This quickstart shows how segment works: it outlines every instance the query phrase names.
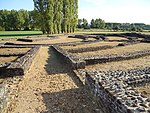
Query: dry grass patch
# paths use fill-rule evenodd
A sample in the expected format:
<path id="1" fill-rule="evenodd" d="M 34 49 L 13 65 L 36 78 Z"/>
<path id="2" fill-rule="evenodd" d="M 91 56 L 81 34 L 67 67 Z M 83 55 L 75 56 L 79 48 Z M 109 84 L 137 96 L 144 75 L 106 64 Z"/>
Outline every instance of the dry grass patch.
<path id="1" fill-rule="evenodd" d="M 17 59 L 17 57 L 13 56 L 9 57 L 0 57 L 0 64 L 8 63 Z"/>
<path id="2" fill-rule="evenodd" d="M 121 42 L 94 42 L 96 43 L 85 44 L 73 46 L 62 46 L 63 49 L 71 49 L 84 48 L 91 47 L 104 46 L 108 46 L 106 45 L 111 46 L 115 46 L 119 44 Z"/>
<path id="3" fill-rule="evenodd" d="M 78 53 L 74 53 L 75 55 L 84 56 L 99 55 L 105 55 L 118 54 L 122 54 L 135 52 L 140 51 L 146 50 L 150 50 L 150 44 L 146 43 L 137 43 L 139 44 L 130 45 L 121 47 L 115 48 L 104 50 L 95 51 L 89 52 Z"/>
<path id="4" fill-rule="evenodd" d="M 123 37 L 111 36 L 106 37 L 110 40 L 129 40 L 127 38 Z"/>
<path id="5" fill-rule="evenodd" d="M 18 53 L 24 53 L 30 50 L 32 48 L 0 48 L 0 55 L 1 53 L 5 54 Z"/>
<path id="6" fill-rule="evenodd" d="M 142 94 L 143 95 L 149 98 L 150 98 L 150 84 L 148 84 L 144 86 L 137 87 L 136 90 Z"/>

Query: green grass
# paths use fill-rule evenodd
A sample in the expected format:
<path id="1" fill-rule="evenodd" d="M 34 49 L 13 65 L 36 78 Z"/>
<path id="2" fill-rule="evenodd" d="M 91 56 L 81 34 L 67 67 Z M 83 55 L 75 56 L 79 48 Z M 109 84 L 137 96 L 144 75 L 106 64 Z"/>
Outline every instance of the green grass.
<path id="1" fill-rule="evenodd" d="M 100 29 L 77 29 L 76 32 L 78 34 L 112 34 L 121 33 L 125 33 L 127 32 L 119 31 L 108 30 Z"/>
<path id="2" fill-rule="evenodd" d="M 0 39 L 11 38 L 21 38 L 29 36 L 33 36 L 42 35 L 42 32 L 40 31 L 0 31 Z M 74 34 L 89 34 L 87 35 L 94 34 L 108 34 L 111 33 L 109 34 L 114 33 L 116 34 L 117 33 L 126 33 L 128 32 L 116 31 L 107 30 L 95 29 L 86 29 L 88 30 L 81 29 L 77 29 L 75 33 L 71 33 Z M 150 32 L 144 31 L 140 33 L 146 34 L 149 34 L 150 36 Z M 51 36 L 55 36 L 53 35 L 48 35 Z M 60 35 L 62 35 L 61 33 Z"/>
<path id="3" fill-rule="evenodd" d="M 0 39 L 7 38 L 19 38 L 23 37 L 32 36 L 42 35 L 42 32 L 40 31 L 0 31 Z"/>

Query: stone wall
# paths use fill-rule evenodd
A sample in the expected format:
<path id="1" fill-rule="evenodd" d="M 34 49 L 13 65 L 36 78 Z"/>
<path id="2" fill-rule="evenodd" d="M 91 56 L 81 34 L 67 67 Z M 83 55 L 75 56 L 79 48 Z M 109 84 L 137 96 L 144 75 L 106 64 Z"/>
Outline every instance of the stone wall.
<path id="1" fill-rule="evenodd" d="M 71 49 L 67 49 L 65 50 L 71 53 L 78 53 L 87 52 L 101 50 L 110 49 L 118 47 L 123 46 L 131 45 L 139 43 L 138 41 L 134 41 L 136 42 L 131 42 L 121 43 L 116 46 L 108 46 L 110 45 L 102 46 L 93 47 L 79 48 Z"/>
<path id="2" fill-rule="evenodd" d="M 85 52 L 94 51 L 101 50 L 114 48 L 114 46 L 98 46 L 96 47 L 89 47 L 83 48 L 71 49 L 67 49 L 68 52 L 75 53 L 80 53 Z"/>
<path id="3" fill-rule="evenodd" d="M 100 55 L 92 56 L 83 57 L 83 58 L 86 62 L 87 65 L 95 64 L 100 63 L 109 62 L 114 61 L 125 60 L 129 59 L 138 58 L 143 56 L 150 55 L 150 50 L 145 50 L 147 51 L 140 51 L 131 53 L 121 54 L 107 55 L 98 56 Z"/>
<path id="4" fill-rule="evenodd" d="M 69 66 L 70 66 L 74 69 L 83 68 L 85 68 L 86 62 L 80 58 L 75 56 L 73 56 L 66 51 L 61 48 L 58 46 L 52 46 L 52 47 L 59 55 L 60 56 L 67 62 Z"/>
<path id="5" fill-rule="evenodd" d="M 4 57 L 15 56 L 22 56 L 26 53 L 22 52 L 18 52 L 20 53 L 10 53 L 8 54 L 4 53 L 0 53 L 0 57 Z"/>
<path id="6" fill-rule="evenodd" d="M 6 85 L 2 84 L 0 84 L 0 112 L 2 113 L 4 110 L 6 106 L 7 102 L 8 89 L 7 89 Z"/>
<path id="7" fill-rule="evenodd" d="M 105 110 L 106 113 L 141 113 L 139 112 L 145 113 L 149 113 L 150 111 L 150 103 L 149 98 L 146 97 L 137 92 L 134 88 L 130 86 L 129 82 L 132 82 L 132 78 L 133 80 L 135 76 L 136 77 L 138 78 L 134 81 L 136 81 L 136 85 L 137 84 L 141 84 L 141 83 L 142 80 L 144 84 L 146 82 L 150 83 L 150 67 L 146 67 L 143 69 L 135 69 L 124 71 L 119 70 L 110 72 L 90 72 L 86 73 L 86 85 L 92 92 L 95 97 L 96 97 L 100 104 L 103 104 L 104 107 L 108 109 Z M 137 81 L 141 81 L 140 82 L 138 82 Z"/>
<path id="8" fill-rule="evenodd" d="M 30 50 L 23 56 L 19 58 L 13 62 L 12 62 L 6 67 L 1 67 L 0 70 L 0 75 L 1 77 L 16 76 L 20 76 L 25 74 L 28 70 L 29 69 L 32 62 L 32 61 L 37 53 L 40 47 L 35 47 Z"/>

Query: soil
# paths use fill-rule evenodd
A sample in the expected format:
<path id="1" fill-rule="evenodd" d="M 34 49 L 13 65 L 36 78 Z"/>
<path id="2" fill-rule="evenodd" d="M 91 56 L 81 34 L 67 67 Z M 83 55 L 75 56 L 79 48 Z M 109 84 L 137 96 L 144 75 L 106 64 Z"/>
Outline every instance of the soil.
<path id="1" fill-rule="evenodd" d="M 9 105 L 8 103 L 7 113 L 103 113 L 98 107 L 97 105 L 92 99 L 89 92 L 86 89 L 76 77 L 70 68 L 55 54 L 51 48 L 46 47 L 42 47 L 37 55 L 34 60 L 29 71 L 28 72 L 23 78 L 21 82 L 16 86 L 10 85 L 13 89 L 18 88 L 18 93 L 14 94 L 15 98 L 10 100 Z"/>
<path id="2" fill-rule="evenodd" d="M 110 71 L 115 70 L 125 70 L 137 68 L 143 68 L 147 66 L 150 66 L 150 56 L 144 56 L 146 57 L 142 57 L 135 59 L 126 60 L 120 61 L 110 62 L 98 64 L 86 66 L 85 70 L 90 71 L 108 71 L 112 70 Z"/>
<path id="3" fill-rule="evenodd" d="M 0 64 L 8 63 L 17 59 L 17 57 L 16 56 L 12 56 L 10 57 L 0 57 Z"/>
<path id="4" fill-rule="evenodd" d="M 30 50 L 32 48 L 0 48 L 0 54 L 4 53 L 5 54 L 18 53 L 24 53 Z"/>
<path id="5" fill-rule="evenodd" d="M 62 46 L 63 49 L 70 49 L 83 48 L 91 47 L 104 46 L 115 46 L 119 44 L 121 42 L 94 42 L 96 43 L 85 44 L 73 46 Z"/>
<path id="6" fill-rule="evenodd" d="M 21 44 L 52 44 L 65 43 L 78 41 L 82 41 L 83 40 L 78 38 L 74 38 L 60 37 L 62 38 L 58 38 L 53 40 L 45 40 L 32 42 L 28 42 L 16 41 L 11 41 L 12 43 Z M 8 40 L 7 42 L 9 42 Z"/>
<path id="7" fill-rule="evenodd" d="M 139 92 L 143 95 L 149 98 L 150 98 L 150 84 L 148 84 L 144 86 L 140 86 L 136 88 L 138 92 Z"/>
<path id="8" fill-rule="evenodd" d="M 139 43 L 141 44 L 137 44 L 125 46 L 117 48 L 110 49 L 104 50 L 95 51 L 89 52 L 75 53 L 74 52 L 75 55 L 84 56 L 99 55 L 105 55 L 118 54 L 122 54 L 135 52 L 139 51 L 150 50 L 150 45 L 147 43 Z"/>
<path id="9" fill-rule="evenodd" d="M 107 38 L 110 40 L 129 40 L 127 38 L 114 36 L 108 36 Z"/>

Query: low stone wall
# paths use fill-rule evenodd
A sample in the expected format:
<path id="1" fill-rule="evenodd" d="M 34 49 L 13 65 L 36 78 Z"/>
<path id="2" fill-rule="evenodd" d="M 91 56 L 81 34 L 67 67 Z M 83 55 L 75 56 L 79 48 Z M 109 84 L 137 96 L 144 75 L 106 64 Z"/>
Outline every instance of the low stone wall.
<path id="1" fill-rule="evenodd" d="M 33 42 L 47 40 L 54 40 L 62 37 L 60 36 L 52 36 L 48 37 L 50 36 L 46 37 L 47 36 L 43 37 L 32 37 L 22 38 L 18 38 L 17 41 L 29 42 Z M 67 37 L 67 36 L 66 35 L 66 37 Z"/>
<path id="2" fill-rule="evenodd" d="M 131 80 L 135 77 L 139 78 L 135 81 L 141 81 L 150 82 L 150 67 L 147 67 L 143 69 L 135 69 L 126 71 L 116 70 L 118 71 L 100 72 L 90 72 L 86 73 L 86 86 L 91 90 L 93 94 L 97 99 L 97 101 L 105 107 L 105 113 L 148 113 L 150 112 L 150 103 L 149 98 L 146 97 L 137 92 L 134 88 L 130 86 L 129 81 L 133 81 Z M 141 82 L 136 82 L 136 84 L 141 84 Z"/>
<path id="3" fill-rule="evenodd" d="M 98 56 L 99 55 L 95 56 L 92 56 L 82 57 L 86 62 L 87 65 L 95 64 L 100 63 L 102 63 L 114 61 L 126 60 L 130 59 L 137 58 L 148 55 L 150 55 L 150 50 L 145 50 L 147 51 L 140 51 L 131 53 L 121 54 L 108 55 Z"/>
<path id="4" fill-rule="evenodd" d="M 0 70 L 0 75 L 1 77 L 16 76 L 20 76 L 25 74 L 28 70 L 29 69 L 32 62 L 32 61 L 37 53 L 40 47 L 35 47 L 30 50 L 23 56 L 19 58 L 13 62 L 12 62 L 6 67 L 5 68 L 1 67 Z"/>
<path id="5" fill-rule="evenodd" d="M 22 52 L 18 52 L 20 53 L 10 53 L 8 54 L 4 53 L 0 53 L 0 56 L 3 57 L 16 56 L 22 56 L 26 53 Z"/>
<path id="6" fill-rule="evenodd" d="M 94 51 L 101 50 L 114 48 L 114 46 L 98 46 L 96 47 L 88 47 L 84 48 L 72 49 L 67 49 L 68 52 L 75 53 L 80 53 L 85 52 Z"/>
<path id="7" fill-rule="evenodd" d="M 0 112 L 2 113 L 4 110 L 6 106 L 7 102 L 7 97 L 8 91 L 7 87 L 3 84 L 0 84 Z"/>
<path id="8" fill-rule="evenodd" d="M 122 46 L 126 46 L 136 44 L 141 42 L 136 41 L 135 42 L 131 42 L 121 43 L 116 46 L 108 46 L 110 45 L 102 46 L 93 47 L 79 48 L 71 49 L 67 49 L 65 50 L 71 53 L 78 53 L 87 52 L 101 50 L 110 49 Z"/>
<path id="9" fill-rule="evenodd" d="M 67 62 L 69 66 L 70 66 L 74 69 L 85 68 L 86 62 L 80 58 L 79 58 L 75 56 L 73 56 L 66 51 L 61 48 L 58 46 L 52 46 L 53 49 Z"/>
<path id="10" fill-rule="evenodd" d="M 88 38 L 94 38 L 98 40 L 108 40 L 105 36 L 101 35 L 73 35 L 75 36 L 71 35 L 73 36 L 67 36 L 70 38 L 79 38 L 85 40 L 89 41 L 88 40 Z"/>

